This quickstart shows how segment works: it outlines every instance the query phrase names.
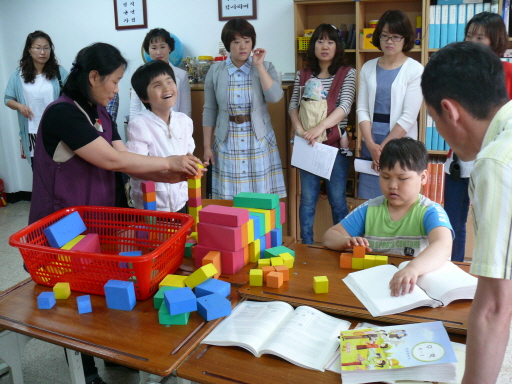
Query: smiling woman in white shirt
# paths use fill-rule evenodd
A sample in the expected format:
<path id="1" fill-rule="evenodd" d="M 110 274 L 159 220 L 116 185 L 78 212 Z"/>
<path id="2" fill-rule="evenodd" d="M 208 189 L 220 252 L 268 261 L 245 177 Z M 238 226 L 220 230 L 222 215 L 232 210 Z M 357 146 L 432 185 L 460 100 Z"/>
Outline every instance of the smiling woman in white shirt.
<path id="1" fill-rule="evenodd" d="M 388 10 L 380 18 L 372 39 L 372 44 L 382 51 L 383 55 L 364 64 L 361 70 L 358 89 L 357 114 L 360 129 L 363 136 L 363 141 L 361 157 L 373 161 L 372 168 L 378 172 L 379 161 L 381 152 L 386 143 L 392 139 L 406 136 L 417 140 L 418 134 L 417 118 L 423 98 L 420 87 L 423 66 L 415 60 L 406 56 L 405 52 L 410 51 L 414 45 L 414 32 L 409 19 L 405 13 L 399 10 Z M 358 198 L 369 199 L 382 195 L 377 176 L 359 173 Z"/>

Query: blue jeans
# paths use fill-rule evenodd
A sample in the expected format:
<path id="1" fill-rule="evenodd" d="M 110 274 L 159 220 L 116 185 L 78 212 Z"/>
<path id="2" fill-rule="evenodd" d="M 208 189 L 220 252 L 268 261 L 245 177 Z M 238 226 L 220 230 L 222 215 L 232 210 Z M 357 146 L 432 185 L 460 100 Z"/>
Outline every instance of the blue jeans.
<path id="1" fill-rule="evenodd" d="M 450 175 L 446 174 L 444 196 L 444 207 L 454 231 L 455 237 L 453 243 L 451 259 L 453 261 L 464 261 L 466 234 L 466 225 L 468 214 L 470 201 L 468 192 L 469 178 L 462 178 L 457 181 L 452 181 Z"/>
<path id="2" fill-rule="evenodd" d="M 313 229 L 316 206 L 320 191 L 320 185 L 321 177 L 300 169 L 301 192 L 299 214 L 302 244 L 313 244 Z M 346 198 L 346 188 L 350 159 L 349 157 L 345 156 L 338 152 L 332 171 L 331 180 L 325 180 L 326 189 L 332 212 L 334 225 L 338 223 L 348 214 L 348 210 Z"/>

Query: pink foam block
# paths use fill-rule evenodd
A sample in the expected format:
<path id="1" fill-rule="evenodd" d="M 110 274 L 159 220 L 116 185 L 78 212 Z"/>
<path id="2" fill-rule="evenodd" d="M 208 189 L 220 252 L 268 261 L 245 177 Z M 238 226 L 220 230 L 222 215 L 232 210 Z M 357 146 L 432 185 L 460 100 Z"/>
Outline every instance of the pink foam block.
<path id="1" fill-rule="evenodd" d="M 280 224 L 284 224 L 286 220 L 286 213 L 285 202 L 280 202 Z"/>
<path id="2" fill-rule="evenodd" d="M 89 233 L 73 247 L 72 246 L 71 250 L 75 251 L 95 253 L 101 253 L 101 249 L 100 245 L 99 236 L 97 233 Z"/>
<path id="3" fill-rule="evenodd" d="M 238 227 L 245 223 L 249 220 L 249 211 L 245 209 L 240 208 L 230 207 L 215 205 L 208 205 L 202 209 L 199 213 L 199 221 L 203 223 L 217 224 L 232 227 Z"/>
<path id="4" fill-rule="evenodd" d="M 211 251 L 219 251 L 221 254 L 221 264 L 222 274 L 234 274 L 238 272 L 244 265 L 244 247 L 236 251 L 229 251 L 220 249 L 216 249 L 208 246 L 196 245 L 194 248 L 195 264 L 197 268 L 202 267 L 202 259 Z"/>
<path id="5" fill-rule="evenodd" d="M 271 244 L 272 244 L 271 239 L 271 232 L 267 232 L 265 235 L 266 241 L 266 246 L 267 248 L 271 248 L 272 247 Z"/>
<path id="6" fill-rule="evenodd" d="M 188 202 L 188 206 L 191 207 L 198 207 L 202 205 L 202 198 L 200 197 L 189 197 Z"/>
<path id="7" fill-rule="evenodd" d="M 197 225 L 198 238 L 198 242 L 200 245 L 223 249 L 230 251 L 235 251 L 243 247 L 242 238 L 242 227 L 232 227 L 206 223 L 200 221 Z"/>
<path id="8" fill-rule="evenodd" d="M 146 193 L 155 192 L 155 185 L 153 181 L 145 181 L 141 183 L 141 188 L 143 193 Z"/>

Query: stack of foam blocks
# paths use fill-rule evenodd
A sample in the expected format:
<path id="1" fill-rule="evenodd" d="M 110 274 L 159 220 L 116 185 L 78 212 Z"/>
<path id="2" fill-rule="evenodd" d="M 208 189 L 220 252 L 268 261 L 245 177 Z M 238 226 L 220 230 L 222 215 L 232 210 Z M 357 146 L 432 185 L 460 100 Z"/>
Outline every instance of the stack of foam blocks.
<path id="1" fill-rule="evenodd" d="M 365 255 L 365 246 L 353 246 L 353 253 L 342 253 L 340 256 L 340 268 L 360 270 L 375 267 L 373 266 L 384 265 L 388 263 L 388 256 L 369 255 Z"/>

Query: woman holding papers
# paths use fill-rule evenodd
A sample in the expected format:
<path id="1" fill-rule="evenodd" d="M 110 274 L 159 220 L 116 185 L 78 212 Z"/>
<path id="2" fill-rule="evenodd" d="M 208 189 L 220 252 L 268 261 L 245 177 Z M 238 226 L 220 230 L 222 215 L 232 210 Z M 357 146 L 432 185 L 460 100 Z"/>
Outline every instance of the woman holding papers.
<path id="1" fill-rule="evenodd" d="M 464 261 L 466 234 L 466 225 L 470 202 L 468 191 L 469 179 L 470 174 L 473 168 L 473 161 L 466 162 L 460 161 L 456 155 L 450 150 L 444 168 L 446 174 L 444 196 L 444 207 L 453 226 L 455 234 L 451 256 L 451 261 Z M 465 41 L 469 41 L 489 46 L 498 57 L 502 58 L 508 45 L 508 37 L 502 17 L 497 14 L 489 12 L 483 12 L 474 16 L 467 24 L 465 28 Z M 506 87 L 510 98 L 512 98 L 512 63 L 503 61 L 505 76 Z"/>
<path id="2" fill-rule="evenodd" d="M 361 157 L 373 160 L 372 168 L 379 173 L 379 160 L 382 149 L 389 140 L 406 136 L 417 139 L 418 135 L 417 117 L 423 100 L 420 85 L 423 66 L 415 60 L 406 56 L 405 52 L 410 51 L 414 45 L 414 32 L 410 21 L 404 12 L 397 10 L 388 10 L 381 16 L 372 38 L 372 43 L 383 52 L 383 55 L 364 64 L 361 70 L 357 106 L 357 114 L 359 125 L 363 138 Z M 359 173 L 358 197 L 365 199 L 370 199 L 381 195 L 378 176 Z"/>
<path id="3" fill-rule="evenodd" d="M 355 95 L 355 88 L 356 70 L 345 65 L 344 49 L 337 28 L 329 24 L 320 24 L 312 35 L 306 56 L 306 67 L 297 72 L 293 93 L 290 103 L 289 112 L 295 134 L 307 140 L 313 145 L 317 141 L 340 149 L 337 154 L 332 171 L 330 180 L 324 180 L 332 213 L 334 224 L 339 223 L 348 213 L 346 198 L 346 184 L 349 166 L 348 138 L 346 133 L 347 117 L 350 111 Z M 313 244 L 313 228 L 316 205 L 320 191 L 320 185 L 322 178 L 306 171 L 300 169 L 301 195 L 299 212 L 302 244 Z M 326 105 L 326 112 L 325 117 L 307 130 L 303 123 L 304 119 L 299 118 L 300 109 L 306 108 L 305 102 L 309 100 L 300 101 L 300 90 L 306 83 L 315 85 L 325 97 Z M 315 96 L 304 93 L 310 101 Z"/>

